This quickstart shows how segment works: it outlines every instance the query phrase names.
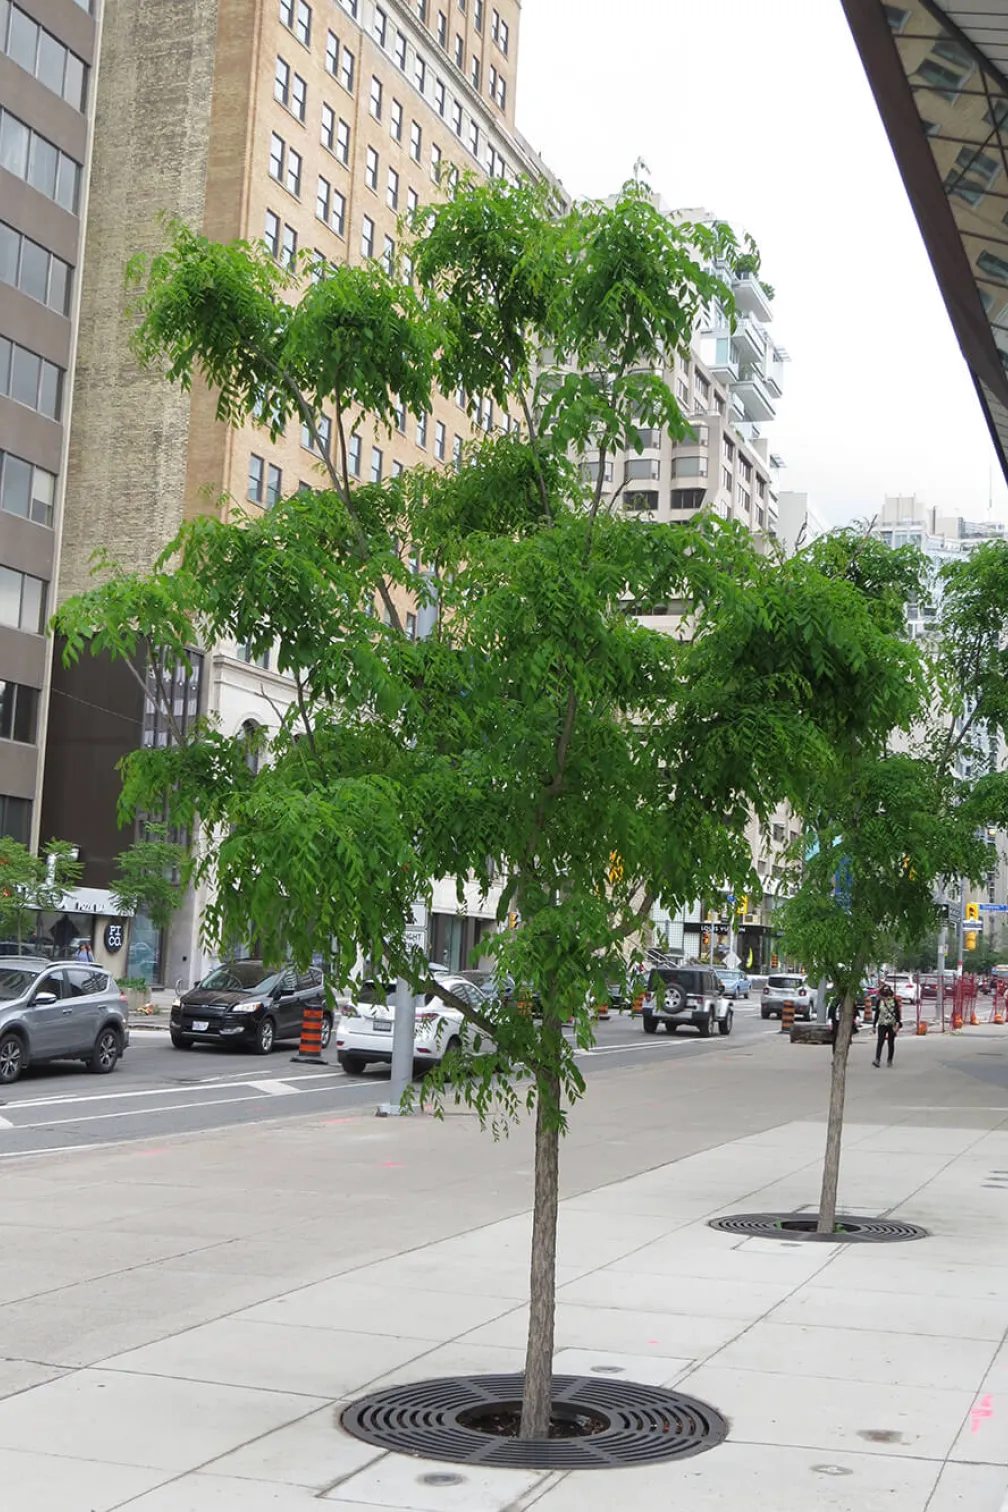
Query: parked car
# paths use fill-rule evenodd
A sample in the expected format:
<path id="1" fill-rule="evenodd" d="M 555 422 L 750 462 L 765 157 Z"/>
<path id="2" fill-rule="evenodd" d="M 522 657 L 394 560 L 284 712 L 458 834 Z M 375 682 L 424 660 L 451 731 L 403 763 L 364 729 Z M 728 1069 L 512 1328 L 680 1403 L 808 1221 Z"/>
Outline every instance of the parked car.
<path id="1" fill-rule="evenodd" d="M 674 1033 L 682 1024 L 696 1027 L 702 1037 L 709 1037 L 716 1027 L 722 1035 L 730 1035 L 733 1022 L 733 1008 L 722 990 L 719 977 L 713 968 L 700 966 L 662 967 L 652 967 L 648 975 L 642 1009 L 644 1033 L 655 1034 L 659 1024 L 664 1024 L 668 1033 Z"/>
<path id="2" fill-rule="evenodd" d="M 795 1019 L 811 1020 L 815 992 L 804 976 L 796 974 L 770 974 L 761 994 L 761 1018 L 766 1019 L 773 1017 L 781 1018 L 785 1006 L 793 1006 Z"/>
<path id="3" fill-rule="evenodd" d="M 345 1009 L 336 1027 L 337 1056 L 340 1066 L 349 1074 L 361 1074 L 370 1063 L 391 1064 L 395 1014 L 395 988 L 393 984 L 381 984 L 368 980 L 356 994 L 353 1003 Z M 440 1062 L 448 1051 L 456 1049 L 468 1036 L 471 1044 L 475 1032 L 459 1010 L 447 1004 L 434 991 L 428 991 L 416 1012 L 413 1065 L 414 1072 L 420 1072 Z M 492 1010 L 494 998 L 486 993 L 478 984 L 462 976 L 438 972 L 437 980 L 476 1010 Z"/>
<path id="4" fill-rule="evenodd" d="M 170 1038 L 176 1049 L 189 1049 L 198 1044 L 231 1044 L 249 1048 L 257 1054 L 267 1055 L 277 1042 L 300 1038 L 305 1006 L 323 1008 L 322 1047 L 329 1045 L 333 1027 L 333 1015 L 326 1006 L 323 973 L 317 966 L 299 974 L 290 966 L 278 970 L 255 959 L 222 964 L 215 968 L 192 989 L 178 997 L 171 1007 Z"/>
<path id="5" fill-rule="evenodd" d="M 916 1006 L 920 998 L 920 984 L 911 973 L 894 973 L 887 976 L 885 980 L 893 989 L 895 995 L 899 997 L 904 1006 Z"/>
<path id="6" fill-rule="evenodd" d="M 717 967 L 717 974 L 721 981 L 725 995 L 735 1000 L 749 997 L 752 986 L 750 979 L 743 970 Z"/>
<path id="7" fill-rule="evenodd" d="M 90 964 L 50 961 L 41 957 L 0 957 L 0 1083 L 13 1083 L 28 1065 L 60 1059 L 79 1059 L 98 1075 L 112 1072 L 129 1043 L 128 1009 L 125 995 L 107 972 Z"/>

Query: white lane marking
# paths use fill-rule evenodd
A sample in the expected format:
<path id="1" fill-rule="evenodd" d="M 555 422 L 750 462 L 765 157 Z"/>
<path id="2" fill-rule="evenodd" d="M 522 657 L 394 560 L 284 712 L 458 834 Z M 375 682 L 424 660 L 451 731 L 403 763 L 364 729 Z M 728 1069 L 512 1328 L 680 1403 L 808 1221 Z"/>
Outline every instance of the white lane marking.
<path id="1" fill-rule="evenodd" d="M 67 1105 L 105 1100 L 119 1100 L 156 1097 L 168 1095 L 179 1095 L 191 1087 L 193 1093 L 217 1090 L 226 1090 L 231 1087 L 250 1086 L 260 1087 L 263 1083 L 246 1080 L 239 1081 L 194 1082 L 185 1086 L 173 1085 L 135 1090 L 67 1096 L 56 1095 L 37 1099 L 15 1100 L 5 1103 L 9 1110 Z M 291 1082 L 325 1081 L 342 1080 L 344 1073 L 338 1071 L 291 1076 L 286 1079 Z"/>
<path id="2" fill-rule="evenodd" d="M 299 1095 L 302 1090 L 298 1087 L 292 1086 L 287 1082 L 279 1080 L 265 1080 L 261 1081 L 251 1081 L 247 1083 L 248 1086 L 266 1094 L 277 1096 Z"/>
<path id="3" fill-rule="evenodd" d="M 15 1126 L 6 1118 L 0 1117 L 0 1128 L 11 1128 Z"/>
<path id="4" fill-rule="evenodd" d="M 42 1128 L 47 1129 L 65 1125 L 76 1125 L 99 1121 L 154 1115 L 170 1111 L 198 1111 L 215 1106 L 230 1106 L 249 1101 L 261 1101 L 261 1094 L 255 1093 L 250 1095 L 231 1098 L 215 1099 L 197 1103 L 188 1102 L 152 1108 L 134 1108 L 94 1115 L 85 1115 L 52 1120 L 46 1119 L 33 1123 L 20 1123 L 10 1126 L 17 1132 Z M 339 1087 L 325 1089 L 334 1092 L 348 1091 L 362 1084 L 355 1082 Z"/>
<path id="5" fill-rule="evenodd" d="M 659 1050 L 683 1049 L 699 1045 L 699 1038 L 695 1039 L 672 1040 L 650 1047 L 640 1043 L 611 1047 L 598 1047 L 588 1050 L 577 1052 L 575 1058 L 579 1058 L 630 1052 L 647 1049 L 649 1054 Z"/>

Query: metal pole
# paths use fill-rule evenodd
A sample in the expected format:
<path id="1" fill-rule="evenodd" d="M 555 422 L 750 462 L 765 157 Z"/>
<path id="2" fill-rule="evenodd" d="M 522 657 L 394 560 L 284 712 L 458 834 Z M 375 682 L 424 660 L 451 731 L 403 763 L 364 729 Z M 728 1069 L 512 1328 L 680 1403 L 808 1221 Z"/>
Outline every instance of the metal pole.
<path id="1" fill-rule="evenodd" d="M 939 935 L 937 965 L 938 972 L 937 995 L 937 1002 L 938 1014 L 944 1031 L 945 1014 L 944 1009 L 944 979 L 947 944 L 947 923 L 943 922 L 940 928 Z"/>
<path id="2" fill-rule="evenodd" d="M 965 926 L 966 892 L 965 879 L 960 879 L 959 914 L 957 933 L 957 976 L 960 981 L 964 974 L 964 948 Z"/>
<path id="3" fill-rule="evenodd" d="M 399 1116 L 403 1113 L 402 1100 L 412 1082 L 415 1038 L 415 999 L 411 984 L 405 979 L 400 977 L 396 984 L 390 1096 L 389 1102 L 380 1106 L 377 1111 L 379 1116 Z"/>

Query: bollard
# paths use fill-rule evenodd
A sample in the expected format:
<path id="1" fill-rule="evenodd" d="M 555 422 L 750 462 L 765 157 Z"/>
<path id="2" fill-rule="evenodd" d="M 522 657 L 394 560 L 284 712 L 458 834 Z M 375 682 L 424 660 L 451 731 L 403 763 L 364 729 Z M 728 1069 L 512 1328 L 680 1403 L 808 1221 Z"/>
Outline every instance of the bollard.
<path id="1" fill-rule="evenodd" d="M 291 1058 L 292 1062 L 305 1062 L 317 1064 L 327 1064 L 322 1055 L 323 1008 L 306 1006 L 304 1010 L 300 1042 L 298 1052 Z"/>
<path id="2" fill-rule="evenodd" d="M 788 1033 L 789 1035 L 794 1023 L 795 1009 L 793 1004 L 784 1004 L 782 1008 L 781 1017 L 781 1033 Z"/>

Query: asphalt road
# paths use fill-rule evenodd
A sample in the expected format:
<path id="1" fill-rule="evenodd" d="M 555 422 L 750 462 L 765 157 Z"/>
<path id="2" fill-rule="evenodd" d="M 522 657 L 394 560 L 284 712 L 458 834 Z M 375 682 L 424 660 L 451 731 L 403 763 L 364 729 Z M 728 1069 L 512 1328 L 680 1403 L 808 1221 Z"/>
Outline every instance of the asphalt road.
<path id="1" fill-rule="evenodd" d="M 0 1158 L 169 1136 L 306 1114 L 339 1116 L 388 1101 L 389 1068 L 372 1064 L 362 1076 L 348 1076 L 337 1066 L 334 1047 L 329 1051 L 330 1064 L 322 1066 L 291 1062 L 296 1045 L 283 1046 L 264 1059 L 227 1048 L 201 1047 L 183 1053 L 172 1048 L 166 1030 L 135 1029 L 124 1058 L 111 1076 L 96 1077 L 76 1062 L 35 1067 L 0 1094 Z M 780 1027 L 761 1022 L 756 1000 L 738 1003 L 732 1035 L 702 1039 L 691 1030 L 645 1037 L 639 1019 L 618 1016 L 597 1025 L 596 1047 L 578 1055 L 587 1080 L 613 1069 L 665 1061 L 680 1062 L 707 1055 L 730 1056 Z"/>

